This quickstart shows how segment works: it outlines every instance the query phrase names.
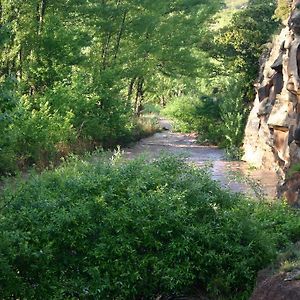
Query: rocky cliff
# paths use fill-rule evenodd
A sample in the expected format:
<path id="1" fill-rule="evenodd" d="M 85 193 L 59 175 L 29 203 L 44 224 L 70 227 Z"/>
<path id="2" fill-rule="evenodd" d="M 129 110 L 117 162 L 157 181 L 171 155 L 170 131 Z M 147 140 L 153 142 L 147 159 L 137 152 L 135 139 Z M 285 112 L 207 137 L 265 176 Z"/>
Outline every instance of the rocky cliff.
<path id="1" fill-rule="evenodd" d="M 286 26 L 275 39 L 271 48 L 262 66 L 262 72 L 260 76 L 260 82 L 256 85 L 257 93 L 253 108 L 250 114 L 246 128 L 244 144 L 244 160 L 257 167 L 263 167 L 275 170 L 282 181 L 279 187 L 279 195 L 285 195 L 291 205 L 300 206 L 300 177 L 298 170 L 300 171 L 300 0 L 294 0 L 291 6 L 291 12 Z"/>

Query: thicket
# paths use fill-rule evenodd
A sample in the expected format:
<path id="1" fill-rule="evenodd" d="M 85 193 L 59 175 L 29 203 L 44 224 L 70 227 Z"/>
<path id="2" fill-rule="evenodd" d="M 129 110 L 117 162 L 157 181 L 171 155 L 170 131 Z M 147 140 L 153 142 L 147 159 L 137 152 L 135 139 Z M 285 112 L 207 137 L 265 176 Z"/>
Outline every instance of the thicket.
<path id="1" fill-rule="evenodd" d="M 162 90 L 166 90 L 169 82 L 179 77 L 194 77 L 200 64 L 199 53 L 196 47 L 206 22 L 221 6 L 221 2 L 217 0 L 207 2 L 200 0 L 188 2 L 184 0 L 168 1 L 153 0 L 149 1 L 128 0 L 86 1 L 63 1 L 29 0 L 21 4 L 15 0 L 0 0 L 0 7 L 0 162 L 0 173 L 14 172 L 18 168 L 34 164 L 44 166 L 71 152 L 80 152 L 100 146 L 105 147 L 128 142 L 144 134 L 144 123 L 139 118 L 146 102 L 154 97 L 159 97 Z M 148 121 L 146 131 L 153 130 Z"/>
<path id="2" fill-rule="evenodd" d="M 90 162 L 73 159 L 54 171 L 46 171 L 41 175 L 34 176 L 10 190 L 6 190 L 1 201 L 0 224 L 0 299 L 155 299 L 159 296 L 186 295 L 192 290 L 197 289 L 215 299 L 246 299 L 254 283 L 256 272 L 272 261 L 279 250 L 300 238 L 300 220 L 298 212 L 293 211 L 283 204 L 270 204 L 253 202 L 238 194 L 234 194 L 221 188 L 219 184 L 211 179 L 207 170 L 188 165 L 182 158 L 163 155 L 150 162 L 142 158 L 125 162 L 117 155 L 112 159 L 105 158 L 108 154 L 103 154 L 101 159 Z"/>
<path id="3" fill-rule="evenodd" d="M 173 130 L 187 133 L 190 132 L 196 132 L 200 134 L 199 139 L 201 143 L 209 143 L 218 144 L 221 146 L 226 146 L 222 141 L 223 139 L 221 125 L 221 112 L 219 104 L 217 103 L 217 99 L 211 96 L 207 96 L 203 95 L 198 98 L 195 96 L 189 95 L 191 96 L 185 96 L 177 97 L 171 100 L 162 111 L 162 114 L 174 121 Z"/>

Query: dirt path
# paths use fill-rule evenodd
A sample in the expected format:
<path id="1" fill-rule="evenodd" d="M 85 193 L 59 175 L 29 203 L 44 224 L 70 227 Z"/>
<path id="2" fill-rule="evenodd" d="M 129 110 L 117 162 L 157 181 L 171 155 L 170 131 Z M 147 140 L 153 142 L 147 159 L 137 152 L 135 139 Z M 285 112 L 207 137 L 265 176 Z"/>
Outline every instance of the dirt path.
<path id="1" fill-rule="evenodd" d="M 207 164 L 211 165 L 212 178 L 221 182 L 223 186 L 227 187 L 236 192 L 242 192 L 253 195 L 264 194 L 270 198 L 275 198 L 276 194 L 277 177 L 275 173 L 265 170 L 251 170 L 246 163 L 233 161 L 229 161 L 225 159 L 224 151 L 214 146 L 201 146 L 196 143 L 196 136 L 191 134 L 174 133 L 170 130 L 165 130 L 150 137 L 142 140 L 133 147 L 124 149 L 125 156 L 129 158 L 133 158 L 138 155 L 146 152 L 149 156 L 154 157 L 162 151 L 173 153 L 184 153 L 188 158 L 188 160 L 200 166 Z M 160 120 L 161 127 L 171 129 L 170 123 L 165 120 Z"/>

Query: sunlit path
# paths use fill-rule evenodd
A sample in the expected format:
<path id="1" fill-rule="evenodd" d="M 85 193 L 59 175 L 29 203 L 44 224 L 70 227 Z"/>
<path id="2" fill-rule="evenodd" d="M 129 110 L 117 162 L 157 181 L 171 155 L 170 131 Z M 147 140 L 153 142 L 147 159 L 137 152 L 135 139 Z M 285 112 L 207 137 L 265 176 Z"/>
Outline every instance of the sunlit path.
<path id="1" fill-rule="evenodd" d="M 143 153 L 147 153 L 150 157 L 154 157 L 162 151 L 178 154 L 184 154 L 188 160 L 200 166 L 209 165 L 214 179 L 219 181 L 225 186 L 236 192 L 242 192 L 254 195 L 262 193 L 271 198 L 276 198 L 276 193 L 277 177 L 275 173 L 267 170 L 251 169 L 245 162 L 231 161 L 226 160 L 224 151 L 217 147 L 200 145 L 196 143 L 196 136 L 192 134 L 175 133 L 170 130 L 166 130 L 149 137 L 142 140 L 133 147 L 124 149 L 124 153 L 127 158 L 132 158 Z M 161 126 L 164 128 L 171 128 L 170 124 L 165 120 L 161 120 Z"/>

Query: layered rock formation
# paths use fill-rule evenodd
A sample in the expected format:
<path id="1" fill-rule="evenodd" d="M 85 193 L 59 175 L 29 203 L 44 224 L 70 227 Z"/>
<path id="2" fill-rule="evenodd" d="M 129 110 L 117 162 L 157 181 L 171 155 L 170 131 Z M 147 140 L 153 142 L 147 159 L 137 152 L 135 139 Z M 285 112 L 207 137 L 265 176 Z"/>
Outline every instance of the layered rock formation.
<path id="1" fill-rule="evenodd" d="M 246 127 L 244 145 L 244 160 L 257 167 L 264 167 L 275 170 L 284 183 L 279 189 L 280 193 L 285 195 L 290 203 L 295 206 L 300 205 L 300 177 L 297 172 L 291 173 L 291 169 L 297 170 L 297 165 L 300 164 L 300 46 L 300 0 L 294 0 L 291 7 L 291 13 L 286 27 L 274 41 L 268 58 L 265 62 L 262 71 L 260 83 L 256 85 L 257 91 L 257 96 Z"/>

